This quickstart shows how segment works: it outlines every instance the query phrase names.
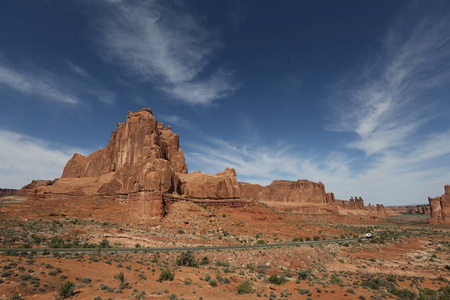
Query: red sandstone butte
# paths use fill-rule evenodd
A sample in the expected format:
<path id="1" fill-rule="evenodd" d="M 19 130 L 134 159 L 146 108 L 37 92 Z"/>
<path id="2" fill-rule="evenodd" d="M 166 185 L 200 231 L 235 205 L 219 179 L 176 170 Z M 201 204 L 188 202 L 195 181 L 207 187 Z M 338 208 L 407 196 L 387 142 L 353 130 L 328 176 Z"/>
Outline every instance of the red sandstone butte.
<path id="1" fill-rule="evenodd" d="M 324 184 L 320 182 L 318 183 L 306 180 L 288 181 L 280 180 L 276 180 L 267 186 L 263 186 L 256 184 L 252 184 L 241 182 L 239 184 L 242 199 L 249 200 L 254 200 L 262 202 L 269 206 L 279 210 L 307 214 L 338 214 L 338 208 L 332 193 L 326 193 Z"/>
<path id="2" fill-rule="evenodd" d="M 167 208 L 165 203 L 173 203 L 178 197 L 198 199 L 234 199 L 239 198 L 239 188 L 236 178 L 236 172 L 232 169 L 228 169 L 215 175 L 197 173 L 187 174 L 187 167 L 183 153 L 179 145 L 179 136 L 173 133 L 170 126 L 166 129 L 163 123 L 157 122 L 150 109 L 142 109 L 137 113 L 129 112 L 125 123 L 118 123 L 116 130 L 112 132 L 111 137 L 106 147 L 86 156 L 77 153 L 67 162 L 62 175 L 54 184 L 36 188 L 29 199 L 75 199 L 79 197 L 104 197 L 117 200 L 118 205 L 125 205 L 124 210 L 134 216 L 145 219 L 162 216 Z"/>
<path id="3" fill-rule="evenodd" d="M 430 221 L 435 222 L 446 221 L 446 222 L 450 221 L 450 185 L 445 185 L 444 189 L 445 193 L 439 197 L 435 197 L 435 198 L 428 197 L 431 213 L 431 217 Z"/>
<path id="4" fill-rule="evenodd" d="M 189 198 L 196 199 L 233 199 L 240 198 L 240 191 L 236 176 L 236 170 L 228 168 L 225 171 L 217 173 L 216 175 L 204 174 L 199 171 L 188 174 L 179 174 L 181 182 L 181 194 Z"/>

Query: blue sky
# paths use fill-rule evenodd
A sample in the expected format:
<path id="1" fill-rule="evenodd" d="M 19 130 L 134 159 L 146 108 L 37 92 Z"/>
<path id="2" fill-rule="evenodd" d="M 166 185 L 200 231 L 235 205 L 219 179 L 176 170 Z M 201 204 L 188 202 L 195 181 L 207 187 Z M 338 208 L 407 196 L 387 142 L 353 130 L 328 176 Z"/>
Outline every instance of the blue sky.
<path id="1" fill-rule="evenodd" d="M 266 185 L 275 179 L 320 181 L 341 200 L 360 195 L 368 203 L 391 205 L 427 203 L 427 197 L 443 194 L 443 184 L 450 184 L 450 3 L 446 1 L 235 1 L 178 0 L 168 1 L 73 0 L 69 1 L 44 0 L 40 1 L 4 0 L 0 4 L 0 187 L 19 188 L 34 179 L 52 179 L 60 176 L 67 160 L 76 152 L 88 154 L 105 146 L 117 122 L 123 122 L 128 112 L 151 107 L 158 120 L 172 126 L 179 135 L 190 171 L 216 173 L 228 167 L 236 168 L 239 180 Z"/>

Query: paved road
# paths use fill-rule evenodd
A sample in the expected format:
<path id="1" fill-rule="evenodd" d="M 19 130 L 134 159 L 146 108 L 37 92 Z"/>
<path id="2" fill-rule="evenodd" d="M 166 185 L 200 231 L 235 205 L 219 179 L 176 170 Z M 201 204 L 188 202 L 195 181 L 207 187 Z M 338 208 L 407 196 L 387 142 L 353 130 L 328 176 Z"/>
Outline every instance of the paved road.
<path id="1" fill-rule="evenodd" d="M 244 249 L 267 248 L 274 248 L 298 246 L 335 243 L 356 241 L 360 238 L 351 238 L 347 239 L 329 240 L 316 241 L 296 242 L 272 244 L 237 245 L 231 246 L 227 246 L 183 247 L 146 248 L 101 248 L 103 249 L 95 248 L 49 248 L 45 249 L 39 248 L 40 249 L 26 248 L 14 248 L 12 249 L 21 252 L 34 252 L 41 253 L 45 251 L 50 253 L 73 252 L 149 252 L 159 252 L 182 251 L 190 250 L 195 251 L 218 250 L 235 250 Z M 11 248 L 0 248 L 0 253 L 9 251 Z"/>

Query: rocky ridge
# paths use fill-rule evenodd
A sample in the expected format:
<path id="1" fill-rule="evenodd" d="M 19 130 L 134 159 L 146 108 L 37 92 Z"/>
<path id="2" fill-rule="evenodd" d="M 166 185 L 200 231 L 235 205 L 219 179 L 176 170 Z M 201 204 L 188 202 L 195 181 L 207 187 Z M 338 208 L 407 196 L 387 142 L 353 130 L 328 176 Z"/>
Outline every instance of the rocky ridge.
<path id="1" fill-rule="evenodd" d="M 142 109 L 137 112 L 129 112 L 125 123 L 117 123 L 117 129 L 113 131 L 106 147 L 86 156 L 76 153 L 67 163 L 60 179 L 52 181 L 37 181 L 19 191 L 30 196 L 30 200 L 70 200 L 89 197 L 116 201 L 129 215 L 140 219 L 159 218 L 165 214 L 174 202 L 185 200 L 201 203 L 210 202 L 231 207 L 237 207 L 249 201 L 258 201 L 281 211 L 305 214 L 327 215 L 347 214 L 352 211 L 351 215 L 368 216 L 386 216 L 383 206 L 365 208 L 362 198 L 353 198 L 348 201 L 336 200 L 333 193 L 326 193 L 324 184 L 305 180 L 290 181 L 276 180 L 267 186 L 237 182 L 235 170 L 229 168 L 216 174 L 204 174 L 198 171 L 189 174 L 183 152 L 179 145 L 179 136 L 171 131 L 171 127 L 157 121 L 150 109 Z"/>

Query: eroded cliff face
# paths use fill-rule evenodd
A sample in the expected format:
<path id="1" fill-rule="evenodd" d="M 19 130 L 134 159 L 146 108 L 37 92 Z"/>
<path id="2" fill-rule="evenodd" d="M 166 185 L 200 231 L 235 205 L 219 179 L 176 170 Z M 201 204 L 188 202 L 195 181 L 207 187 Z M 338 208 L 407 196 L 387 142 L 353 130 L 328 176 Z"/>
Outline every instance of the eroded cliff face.
<path id="1" fill-rule="evenodd" d="M 189 198 L 196 199 L 236 199 L 240 197 L 240 189 L 236 177 L 236 170 L 228 168 L 225 171 L 217 173 L 216 175 L 204 174 L 199 171 L 188 174 L 179 174 L 181 182 L 181 194 Z"/>
<path id="2" fill-rule="evenodd" d="M 438 222 L 443 221 L 447 222 L 450 221 L 450 185 L 445 185 L 444 187 L 445 193 L 439 197 L 437 197 L 433 198 L 429 197 L 429 201 L 431 213 L 431 219 L 429 219 L 433 222 Z"/>
<path id="3" fill-rule="evenodd" d="M 306 180 L 289 181 L 277 180 L 266 186 L 239 182 L 241 198 L 245 200 L 253 200 L 265 203 L 270 206 L 281 210 L 309 214 L 336 214 L 338 209 L 332 193 L 326 193 L 324 184 L 320 182 L 318 183 Z"/>
<path id="4" fill-rule="evenodd" d="M 162 216 L 165 212 L 167 203 L 172 203 L 178 199 L 238 199 L 240 194 L 236 178 L 236 172 L 232 169 L 228 169 L 215 175 L 203 174 L 198 172 L 187 175 L 187 165 L 182 151 L 179 145 L 179 136 L 173 133 L 170 126 L 166 128 L 163 123 L 157 122 L 150 109 L 141 109 L 138 113 L 130 112 L 125 122 L 117 124 L 117 129 L 113 131 L 106 147 L 86 156 L 76 153 L 67 163 L 60 179 L 50 185 L 46 183 L 39 187 L 34 186 L 31 192 L 30 199 L 44 200 L 49 199 L 72 200 L 81 197 L 102 197 L 106 199 L 115 199 L 130 215 L 134 215 L 142 219 Z"/>
<path id="5" fill-rule="evenodd" d="M 164 128 L 164 123 L 158 123 L 150 109 L 142 109 L 136 113 L 130 112 L 125 123 L 118 123 L 116 131 L 112 132 L 111 137 L 107 146 L 91 154 L 87 157 L 77 153 L 72 158 L 66 165 L 61 179 L 76 178 L 109 178 L 99 186 L 97 193 L 108 195 L 130 193 L 144 191 L 178 192 L 179 186 L 179 181 L 176 173 L 188 173 L 183 153 L 179 146 L 179 137 L 172 132 L 171 128 Z"/>
<path id="6" fill-rule="evenodd" d="M 361 197 L 351 197 L 351 199 L 347 201 L 345 200 L 336 200 L 338 206 L 343 209 L 356 210 L 365 210 L 364 201 Z"/>

